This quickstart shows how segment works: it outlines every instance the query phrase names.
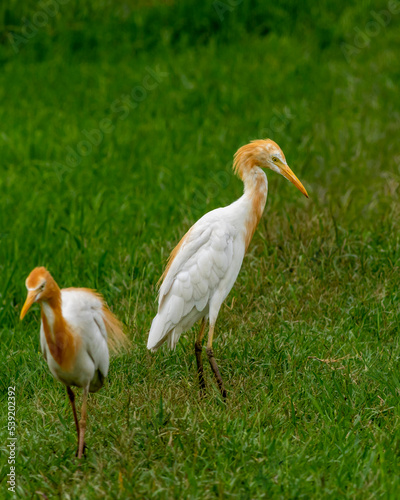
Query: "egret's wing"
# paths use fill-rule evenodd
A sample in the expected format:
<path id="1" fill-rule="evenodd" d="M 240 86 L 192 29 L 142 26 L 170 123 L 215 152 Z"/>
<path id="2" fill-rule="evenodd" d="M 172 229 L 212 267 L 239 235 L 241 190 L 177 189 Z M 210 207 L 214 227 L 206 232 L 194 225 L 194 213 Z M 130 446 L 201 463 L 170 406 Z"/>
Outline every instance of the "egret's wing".
<path id="1" fill-rule="evenodd" d="M 179 247 L 160 287 L 159 306 L 158 313 L 153 321 L 148 340 L 148 348 L 155 350 L 171 335 L 170 342 L 170 347 L 174 347 L 181 333 L 191 327 L 193 323 L 203 316 L 211 297 L 226 276 L 233 259 L 233 240 L 234 231 L 231 225 L 221 219 L 208 221 L 200 219 L 187 234 L 184 240 L 180 242 Z"/>
<path id="2" fill-rule="evenodd" d="M 93 325 L 95 325 L 96 331 L 96 338 L 87 344 L 88 355 L 93 359 L 96 369 L 96 373 L 94 378 L 91 383 L 90 390 L 91 392 L 95 392 L 101 388 L 108 373 L 109 363 L 109 354 L 107 340 L 107 331 L 102 311 L 96 308 L 91 311 L 93 318 Z"/>
<path id="3" fill-rule="evenodd" d="M 103 316 L 103 302 L 101 297 L 89 290 L 72 288 L 62 290 L 62 311 L 64 317 L 73 330 L 79 334 L 83 343 L 83 347 L 92 360 L 96 371 L 99 370 L 103 378 L 107 376 L 109 361 L 109 356 L 107 344 L 107 331 Z"/>
<path id="4" fill-rule="evenodd" d="M 210 238 L 212 227 L 206 227 L 203 225 L 195 225 L 187 232 L 172 253 L 166 270 L 164 273 L 164 278 L 159 291 L 159 306 L 161 306 L 165 297 L 169 291 L 177 274 L 181 271 L 189 259 L 195 255 L 199 250 L 203 246 L 207 243 Z"/>

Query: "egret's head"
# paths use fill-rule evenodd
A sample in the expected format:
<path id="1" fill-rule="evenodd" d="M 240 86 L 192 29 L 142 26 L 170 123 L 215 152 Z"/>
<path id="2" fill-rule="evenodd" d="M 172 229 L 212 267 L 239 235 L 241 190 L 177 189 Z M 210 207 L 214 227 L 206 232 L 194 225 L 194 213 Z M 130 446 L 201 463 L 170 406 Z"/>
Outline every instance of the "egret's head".
<path id="1" fill-rule="evenodd" d="M 32 305 L 33 303 L 48 300 L 53 295 L 55 282 L 48 271 L 43 267 L 36 267 L 29 275 L 25 282 L 28 294 L 20 315 L 20 319 L 22 320 Z"/>
<path id="2" fill-rule="evenodd" d="M 308 194 L 303 185 L 289 167 L 283 152 L 279 146 L 273 141 L 269 139 L 263 140 L 255 140 L 240 148 L 236 153 L 234 157 L 234 170 L 242 180 L 254 167 L 270 169 L 282 175 L 291 182 L 308 198 Z"/>

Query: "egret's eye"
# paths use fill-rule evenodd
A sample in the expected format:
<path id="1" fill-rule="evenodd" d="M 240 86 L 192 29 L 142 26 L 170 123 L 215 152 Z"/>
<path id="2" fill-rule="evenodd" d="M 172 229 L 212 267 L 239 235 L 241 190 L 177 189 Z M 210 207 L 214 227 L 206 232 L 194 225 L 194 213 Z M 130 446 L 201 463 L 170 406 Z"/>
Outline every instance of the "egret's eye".
<path id="1" fill-rule="evenodd" d="M 272 156 L 272 161 L 276 163 L 278 162 L 278 158 L 274 156 L 273 158 Z"/>

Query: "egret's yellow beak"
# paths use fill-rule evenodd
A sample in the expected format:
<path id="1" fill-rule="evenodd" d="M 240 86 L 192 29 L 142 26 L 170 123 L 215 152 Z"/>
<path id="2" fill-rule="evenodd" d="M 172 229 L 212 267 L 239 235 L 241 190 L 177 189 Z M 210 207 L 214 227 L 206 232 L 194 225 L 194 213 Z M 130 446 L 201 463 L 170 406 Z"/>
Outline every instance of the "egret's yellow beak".
<path id="1" fill-rule="evenodd" d="M 289 167 L 289 166 L 283 163 L 279 164 L 281 176 L 282 175 L 292 183 L 308 198 L 309 198 L 308 194 L 306 190 L 302 184 L 293 172 Z"/>
<path id="2" fill-rule="evenodd" d="M 20 314 L 20 320 L 22 320 L 34 302 L 35 302 L 37 294 L 37 291 L 33 290 L 31 291 L 29 291 L 27 297 Z"/>

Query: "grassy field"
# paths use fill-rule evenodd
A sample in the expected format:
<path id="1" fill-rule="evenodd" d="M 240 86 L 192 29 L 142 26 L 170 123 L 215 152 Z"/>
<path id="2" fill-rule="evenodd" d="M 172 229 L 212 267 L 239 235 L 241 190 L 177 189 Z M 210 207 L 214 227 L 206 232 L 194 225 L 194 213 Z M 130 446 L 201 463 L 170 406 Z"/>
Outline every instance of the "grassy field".
<path id="1" fill-rule="evenodd" d="M 193 2 L 121 2 L 68 1 L 28 40 L 21 17 L 40 22 L 38 2 L 12 2 L 0 8 L 0 340 L 1 437 L 0 498 L 7 498 L 7 387 L 17 386 L 17 450 L 16 475 L 18 498 L 358 498 L 400 498 L 400 349 L 398 333 L 400 314 L 399 268 L 400 260 L 400 100 L 399 83 L 400 10 L 384 22 L 380 10 L 389 8 L 387 2 L 301 3 L 285 1 L 271 8 L 257 1 Z M 230 170 L 234 151 L 249 140 L 268 136 L 279 142 L 291 167 L 311 195 L 308 201 L 288 182 L 270 171 L 268 204 L 235 286 L 220 313 L 214 349 L 229 395 L 224 406 L 207 365 L 208 396 L 199 401 L 193 342 L 195 329 L 183 336 L 175 352 L 162 349 L 153 355 L 146 351 L 146 336 L 156 309 L 157 282 L 169 252 L 192 223 L 208 210 L 233 202 L 242 193 L 242 185 Z M 124 323 L 132 345 L 127 353 L 113 359 L 105 388 L 89 398 L 88 453 L 80 465 L 75 458 L 75 430 L 65 388 L 52 378 L 39 350 L 39 311 L 36 307 L 21 324 L 18 317 L 25 298 L 25 278 L 34 266 L 46 265 L 61 286 L 97 287 Z"/>

